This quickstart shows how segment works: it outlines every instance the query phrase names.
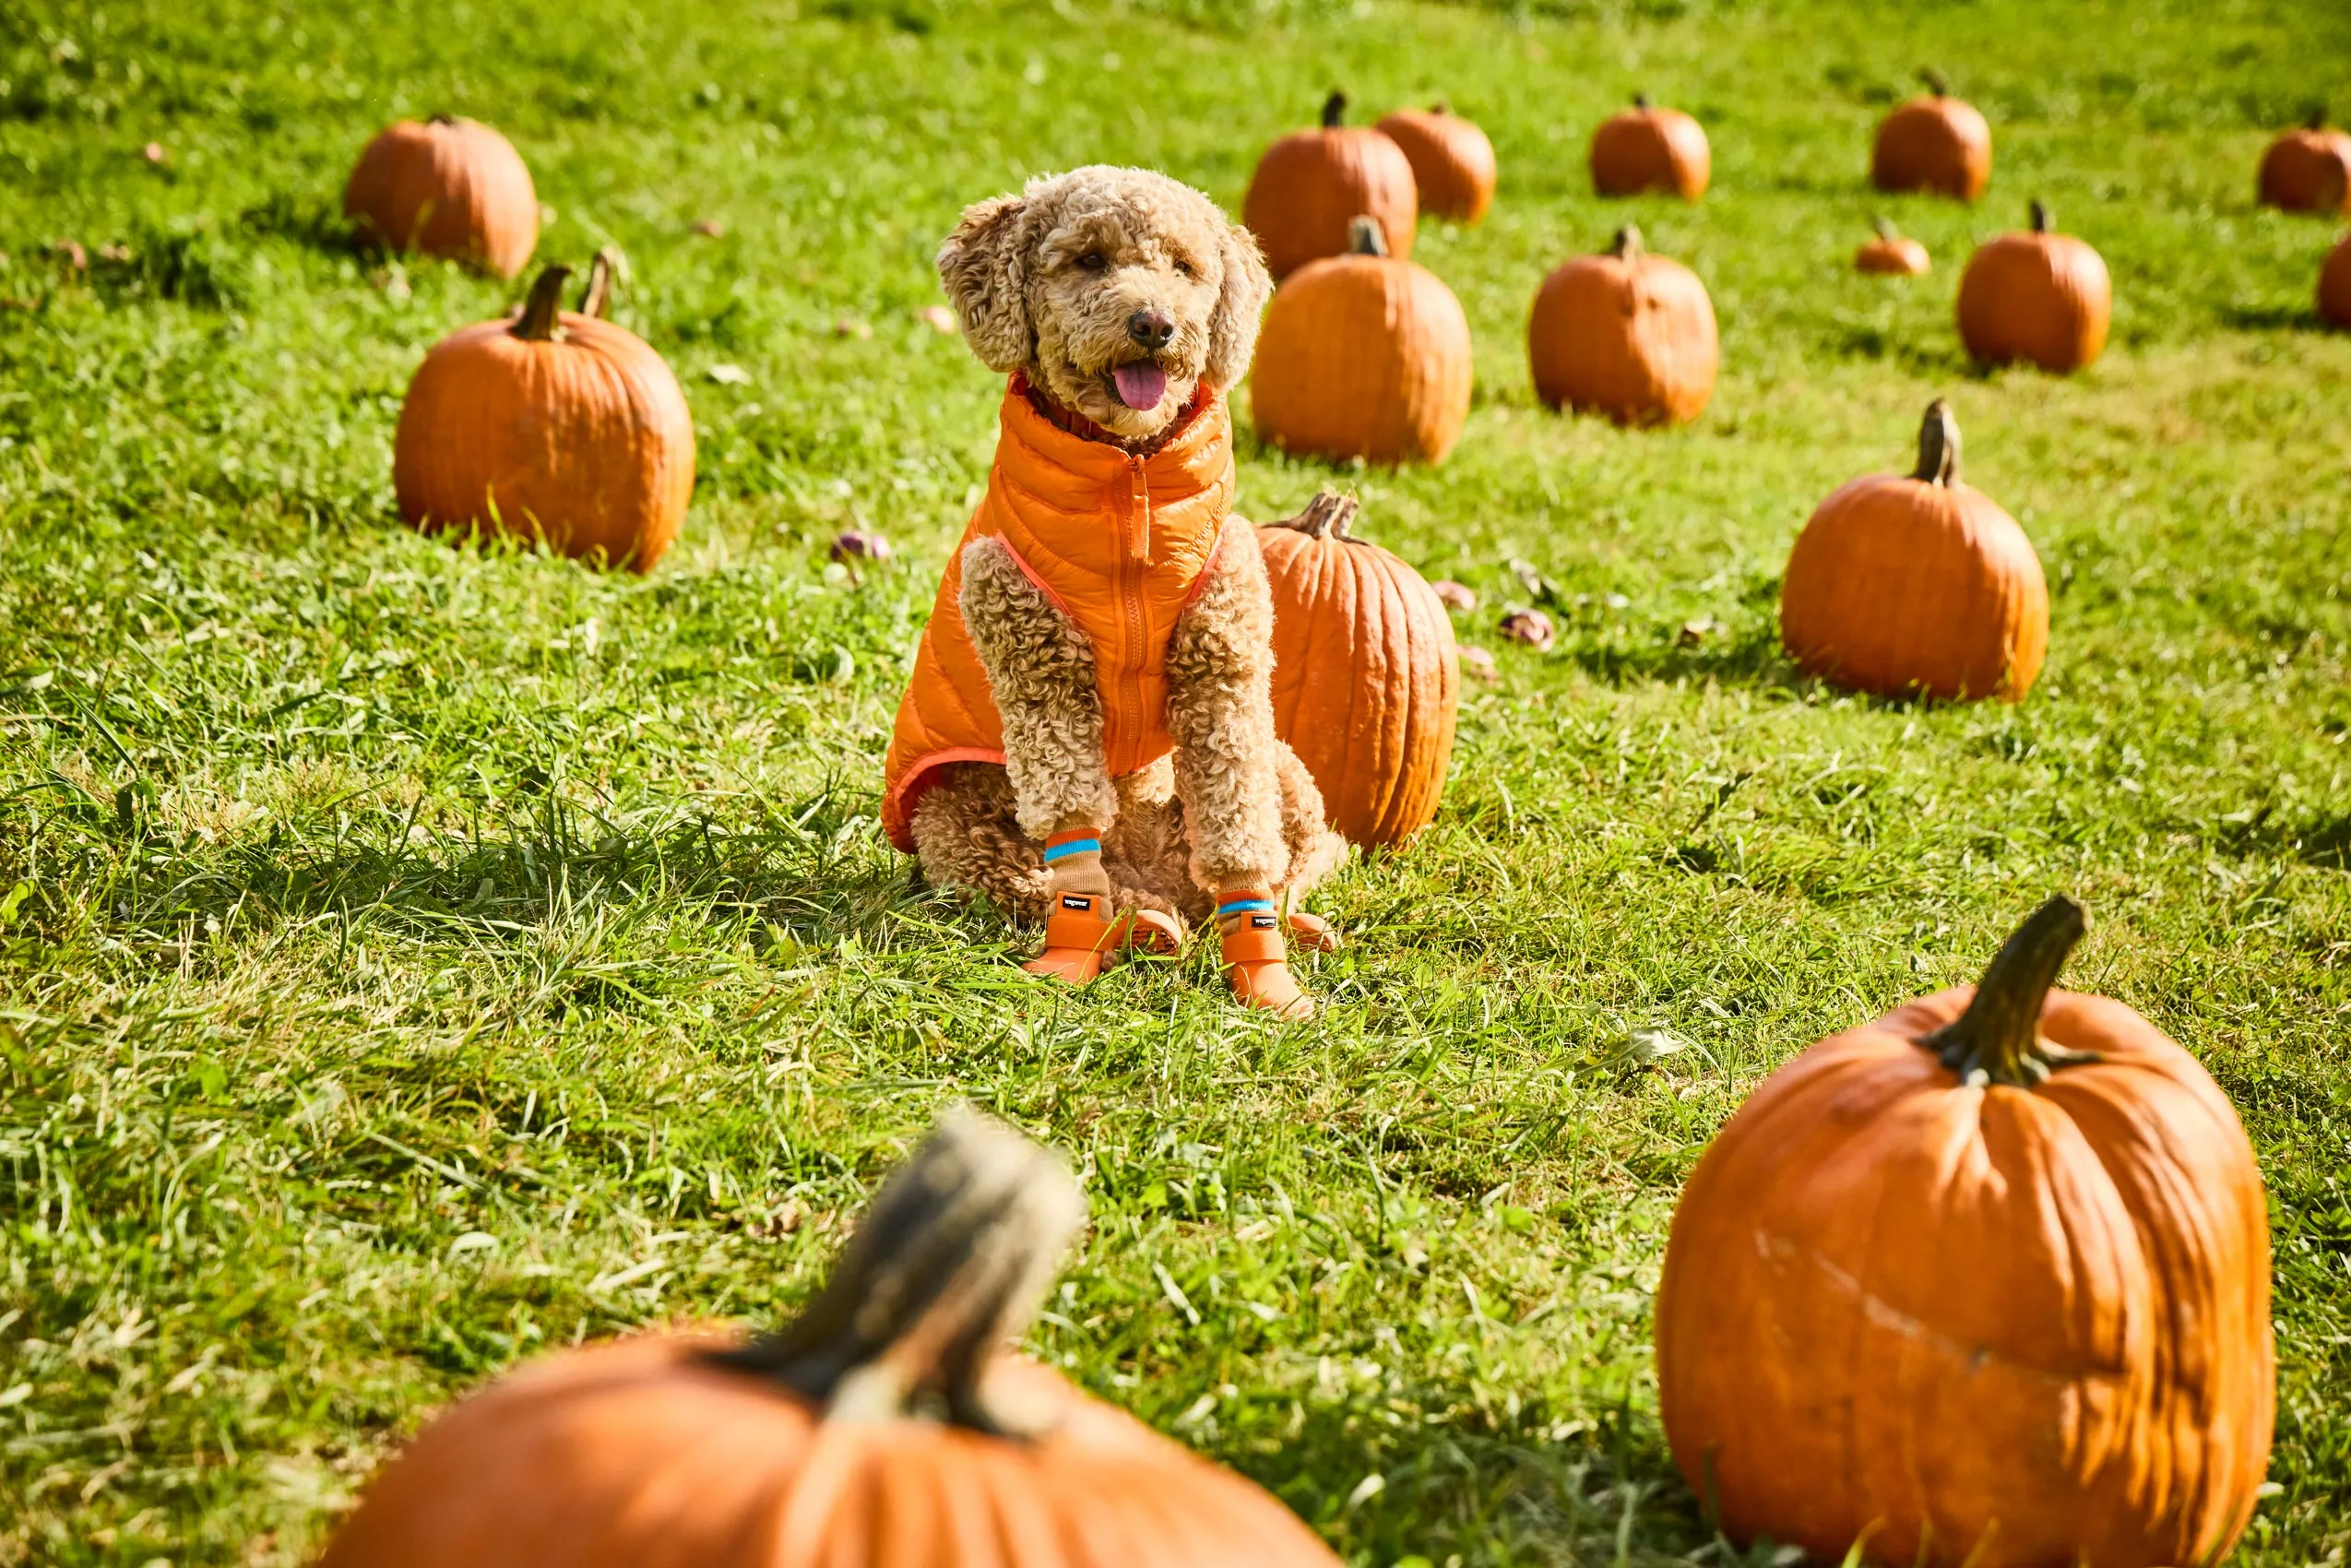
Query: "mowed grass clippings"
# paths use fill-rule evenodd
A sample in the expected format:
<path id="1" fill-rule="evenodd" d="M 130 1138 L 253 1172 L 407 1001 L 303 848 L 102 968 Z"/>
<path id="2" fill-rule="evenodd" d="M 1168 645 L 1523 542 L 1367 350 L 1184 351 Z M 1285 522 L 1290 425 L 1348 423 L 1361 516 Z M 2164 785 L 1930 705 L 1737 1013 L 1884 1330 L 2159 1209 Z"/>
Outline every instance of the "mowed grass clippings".
<path id="1" fill-rule="evenodd" d="M 2339 225 L 2252 208 L 2261 146 L 2338 86 L 2351 16 L 2332 4 L 1425 6 L 770 4 L 345 6 L 30 1 L 0 10 L 0 1562 L 296 1564 L 374 1464 L 442 1403 L 528 1354 L 682 1317 L 771 1322 L 803 1301 L 872 1185 L 950 1099 L 972 1099 L 1070 1153 L 1095 1218 L 1030 1345 L 1086 1385 L 1268 1484 L 1360 1565 L 1732 1562 L 1662 1445 L 1648 1309 L 1678 1184 L 1744 1091 L 1811 1040 L 1977 970 L 2011 923 L 2054 888 L 2082 897 L 2097 922 L 2069 979 L 2139 1007 L 2206 1062 L 2243 1111 L 2274 1194 L 2281 1410 L 2271 1479 L 2241 1561 L 2301 1565 L 2351 1548 L 2351 996 L 2350 611 L 2351 341 L 2315 329 L 2311 283 Z M 1502 671 L 1467 692 L 1445 810 L 1421 841 L 1354 865 L 1324 898 L 1352 945 L 1307 965 L 1325 1015 L 1286 1029 L 1233 1009 L 1205 948 L 1067 994 L 1027 982 L 1001 917 L 914 885 L 874 826 L 879 754 L 937 572 L 987 469 L 1000 384 L 916 313 L 940 299 L 928 258 L 963 204 L 1091 160 L 1158 166 L 1237 207 L 1256 152 L 1338 84 L 1364 117 L 1443 95 L 1490 130 L 1503 168 L 1494 215 L 1474 232 L 1426 227 L 1414 255 L 1460 293 L 1478 338 L 1478 400 L 1459 451 L 1434 471 L 1338 472 L 1245 447 L 1244 509 L 1280 517 L 1333 481 L 1360 492 L 1363 532 L 1485 599 L 1459 627 Z M 413 537 L 392 509 L 389 442 L 406 379 L 432 342 L 520 295 L 444 265 L 353 255 L 335 210 L 350 160 L 385 121 L 445 110 L 488 119 L 517 143 L 549 209 L 541 261 L 626 252 L 616 315 L 671 359 L 695 410 L 702 479 L 681 545 L 647 579 Z M 2022 707 L 1931 707 L 1844 697 L 1798 678 L 1775 646 L 1776 576 L 1811 507 L 1854 474 L 1906 467 L 1920 410 L 1939 393 L 1957 408 L 1967 474 L 2023 522 L 2052 579 L 2050 664 Z M 1523 362 L 1524 313 L 1544 271 L 1630 220 L 1707 281 L 1723 325 L 1723 384 L 1692 429 L 1630 434 L 1540 411 Z M 1961 262 L 2036 196 L 2106 255 L 2117 286 L 2113 345 L 2075 380 L 1969 369 L 1950 319 Z M 1996 127 L 1992 190 L 1975 209 L 1865 190 L 1869 127 L 1931 62 Z M 1702 206 L 1590 197 L 1585 138 L 1637 89 L 1701 117 L 1716 179 Z M 1848 258 L 1881 210 L 1934 252 L 1928 279 L 1858 279 Z M 1539 595 L 1561 636 L 1545 655 L 1499 642 L 1494 617 Z M 852 575 L 825 559 L 844 527 L 885 532 L 898 558 Z"/>

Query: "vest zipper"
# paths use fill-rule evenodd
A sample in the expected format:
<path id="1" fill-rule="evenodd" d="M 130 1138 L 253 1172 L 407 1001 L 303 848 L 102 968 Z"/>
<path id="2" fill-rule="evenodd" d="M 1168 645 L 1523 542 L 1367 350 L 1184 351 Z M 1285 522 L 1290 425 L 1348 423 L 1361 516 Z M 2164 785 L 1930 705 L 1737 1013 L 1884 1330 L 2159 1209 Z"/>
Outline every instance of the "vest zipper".
<path id="1" fill-rule="evenodd" d="M 1129 728 L 1144 722 L 1141 663 L 1144 655 L 1145 618 L 1139 582 L 1150 548 L 1151 521 L 1147 475 L 1144 457 L 1129 457 L 1128 527 L 1122 541 L 1119 588 L 1126 632 L 1125 680 L 1128 689 L 1124 710 L 1130 717 Z M 1118 772 L 1133 771 L 1135 737 L 1131 733 L 1121 737 L 1123 766 Z"/>

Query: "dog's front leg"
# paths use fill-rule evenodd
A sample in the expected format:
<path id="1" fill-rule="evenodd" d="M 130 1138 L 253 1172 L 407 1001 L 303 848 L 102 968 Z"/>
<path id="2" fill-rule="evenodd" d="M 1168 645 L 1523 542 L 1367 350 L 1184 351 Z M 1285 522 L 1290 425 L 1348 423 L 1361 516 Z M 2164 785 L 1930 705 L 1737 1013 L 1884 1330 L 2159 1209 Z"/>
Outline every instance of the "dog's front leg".
<path id="1" fill-rule="evenodd" d="M 1312 1006 L 1288 972 L 1276 905 L 1289 871 L 1289 851 L 1283 831 L 1279 757 L 1271 698 L 1273 611 L 1268 578 L 1253 529 L 1241 517 L 1229 518 L 1209 578 L 1177 624 L 1166 660 L 1170 685 L 1168 714 L 1177 790 L 1185 808 L 1196 879 L 1217 889 L 1218 922 L 1235 992 L 1244 1000 L 1295 1018 L 1310 1015 Z"/>
<path id="2" fill-rule="evenodd" d="M 1102 716 L 1093 650 L 1082 630 L 1031 581 L 1002 540 L 983 537 L 964 548 L 959 607 L 998 708 L 1018 826 L 1026 836 L 1048 846 L 1048 868 L 1054 892 L 1108 897 L 1112 890 L 1101 860 L 1098 842 L 1116 816 L 1116 795 L 1107 773 Z"/>

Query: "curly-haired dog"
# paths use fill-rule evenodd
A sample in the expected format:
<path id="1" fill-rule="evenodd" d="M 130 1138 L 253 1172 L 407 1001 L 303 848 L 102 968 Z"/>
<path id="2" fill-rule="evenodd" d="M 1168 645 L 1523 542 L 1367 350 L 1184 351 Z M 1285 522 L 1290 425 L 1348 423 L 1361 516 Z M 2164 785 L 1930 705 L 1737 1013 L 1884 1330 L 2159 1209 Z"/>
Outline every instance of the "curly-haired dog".
<path id="1" fill-rule="evenodd" d="M 1098 165 L 969 208 L 937 257 L 939 270 L 975 355 L 1009 379 L 990 486 L 944 575 L 885 762 L 885 826 L 935 885 L 977 888 L 1027 917 L 1047 914 L 1046 951 L 1030 970 L 1084 984 L 1121 945 L 1174 948 L 1188 920 L 1217 917 L 1228 973 L 1241 999 L 1296 1017 L 1312 1010 L 1287 967 L 1283 925 L 1303 944 L 1327 944 L 1322 922 L 1282 908 L 1338 863 L 1345 844 L 1325 827 L 1320 792 L 1272 724 L 1270 590 L 1253 527 L 1230 510 L 1235 477 L 1225 392 L 1246 373 L 1270 284 L 1255 240 L 1199 193 L 1157 173 Z"/>

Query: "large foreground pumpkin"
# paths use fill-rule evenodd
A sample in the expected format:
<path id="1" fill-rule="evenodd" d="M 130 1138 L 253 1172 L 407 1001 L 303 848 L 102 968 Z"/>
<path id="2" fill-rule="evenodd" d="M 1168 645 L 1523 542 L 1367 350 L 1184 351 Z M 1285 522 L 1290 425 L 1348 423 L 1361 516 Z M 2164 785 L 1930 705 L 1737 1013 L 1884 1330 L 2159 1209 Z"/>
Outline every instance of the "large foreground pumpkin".
<path id="1" fill-rule="evenodd" d="M 2351 134 L 2327 125 L 2323 110 L 2313 113 L 2304 125 L 2278 136 L 2265 150 L 2257 177 L 2260 202 L 2287 211 L 2335 214 L 2351 210 Z"/>
<path id="2" fill-rule="evenodd" d="M 493 128 L 470 120 L 438 114 L 426 122 L 400 121 L 379 133 L 363 150 L 347 183 L 343 211 L 363 236 L 385 245 L 467 263 L 504 278 L 514 278 L 527 265 L 537 242 L 539 205 L 528 168 L 509 141 Z"/>
<path id="3" fill-rule="evenodd" d="M 1931 71 L 1922 73 L 1929 93 L 1898 105 L 1880 124 L 1872 145 L 1871 179 L 1877 188 L 1890 192 L 1928 192 L 1972 203 L 1989 184 L 1992 159 L 1991 137 L 1985 117 L 1971 105 L 1949 94 L 1942 77 Z"/>
<path id="4" fill-rule="evenodd" d="M 967 1113 L 952 1117 L 882 1190 L 817 1301 L 778 1337 L 744 1344 L 716 1331 L 660 1334 L 546 1358 L 456 1407 L 381 1470 L 318 1568 L 1336 1568 L 1338 1560 L 1271 1496 L 1079 1392 L 1046 1366 L 998 1352 L 1033 1316 L 1060 1252 L 1083 1218 L 1083 1200 L 1061 1167 L 1016 1135 Z"/>
<path id="5" fill-rule="evenodd" d="M 410 384 L 396 432 L 395 482 L 400 513 L 413 525 L 433 531 L 505 534 L 605 564 L 647 571 L 669 548 L 683 517 L 695 480 L 695 439 L 690 413 L 678 383 L 658 353 L 633 334 L 591 314 L 559 311 L 567 269 L 556 266 L 540 274 L 519 316 L 467 327 L 432 350 Z M 606 283 L 600 275 L 588 291 L 600 303 Z"/>
<path id="6" fill-rule="evenodd" d="M 2054 374 L 2068 374 L 2094 363 L 2106 344 L 2111 315 L 2111 284 L 2103 258 L 2086 242 L 2054 231 L 2048 208 L 2037 199 L 2030 204 L 2031 231 L 2001 235 L 1977 249 L 1963 273 L 1956 306 L 1958 327 L 1966 350 L 1977 361 L 1996 364 L 2024 361 Z"/>
<path id="7" fill-rule="evenodd" d="M 1676 261 L 1646 254 L 1638 231 L 1629 225 L 1618 232 L 1609 253 L 1573 258 L 1553 271 L 1539 289 L 1529 320 L 1529 353 L 1534 387 L 1544 404 L 1598 413 L 1624 424 L 1679 423 L 1696 419 L 1712 396 L 1718 366 L 1717 329 L 1709 296 L 1698 277 Z"/>
<path id="8" fill-rule="evenodd" d="M 1433 818 L 1445 783 L 1455 731 L 1459 682 L 1457 652 L 1449 615 L 1433 589 L 1408 564 L 1350 533 L 1359 503 L 1324 492 L 1296 518 L 1257 529 L 1271 583 L 1275 612 L 1273 695 L 1276 731 L 1294 750 L 1320 787 L 1330 826 L 1354 845 L 1395 843 L 1414 835 Z"/>
<path id="9" fill-rule="evenodd" d="M 1324 104 L 1321 127 L 1280 137 L 1263 155 L 1244 196 L 1242 221 L 1261 243 L 1269 272 L 1277 281 L 1309 261 L 1347 252 L 1354 219 L 1367 214 L 1379 223 L 1389 254 L 1401 260 L 1409 256 L 1415 238 L 1419 198 L 1412 165 L 1397 144 L 1375 127 L 1345 125 L 1346 95 L 1334 91 Z"/>
<path id="10" fill-rule="evenodd" d="M 1457 439 L 1468 410 L 1472 387 L 1471 343 L 1466 314 L 1447 285 L 1419 265 L 1386 256 L 1377 222 L 1367 217 L 1357 219 L 1351 253 L 1307 263 L 1279 287 L 1266 311 L 1251 377 L 1253 418 L 1260 433 L 1286 451 L 1384 464 L 1442 460 Z"/>
<path id="11" fill-rule="evenodd" d="M 2012 936 L 1977 987 L 1946 990 L 1815 1045 L 1752 1093 L 1697 1164 L 1674 1219 L 1656 1308 L 1660 1408 L 1677 1464 L 1736 1542 L 1764 1536 L 1833 1563 L 1852 1550 L 1898 1568 L 2147 1568 L 2214 1562 L 2246 1528 L 2267 1463 L 2274 1402 L 2267 1214 L 2254 1153 L 2227 1099 L 2192 1057 L 2124 1004 L 2050 989 L 2084 921 L 2078 906 L 2053 898 Z"/>
<path id="12" fill-rule="evenodd" d="M 1849 481 L 1821 504 L 1795 542 L 1782 583 L 1781 622 L 1784 645 L 1805 671 L 1847 687 L 1893 696 L 1920 692 L 1945 698 L 1997 696 L 2019 701 L 2040 672 L 2048 640 L 2048 601 L 2044 571 L 2028 538 L 2003 508 L 1960 479 L 1960 434 L 1947 403 L 1937 398 L 1921 422 L 1918 465 L 1910 476 L 1871 475 Z"/>

